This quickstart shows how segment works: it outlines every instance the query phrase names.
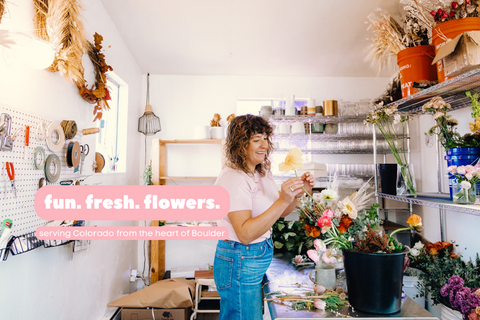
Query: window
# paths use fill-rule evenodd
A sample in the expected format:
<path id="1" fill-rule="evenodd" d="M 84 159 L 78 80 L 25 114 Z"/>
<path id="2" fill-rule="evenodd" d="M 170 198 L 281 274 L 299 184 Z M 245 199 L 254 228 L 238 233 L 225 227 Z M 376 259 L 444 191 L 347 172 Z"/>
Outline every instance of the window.
<path id="1" fill-rule="evenodd" d="M 105 159 L 105 166 L 102 173 L 126 172 L 126 151 L 127 141 L 126 130 L 121 130 L 121 128 L 127 128 L 128 85 L 112 72 L 108 73 L 107 83 L 110 93 L 111 99 L 109 103 L 110 110 L 104 112 L 101 120 L 97 122 L 101 132 L 97 134 L 96 147 L 96 151 L 103 155 Z"/>

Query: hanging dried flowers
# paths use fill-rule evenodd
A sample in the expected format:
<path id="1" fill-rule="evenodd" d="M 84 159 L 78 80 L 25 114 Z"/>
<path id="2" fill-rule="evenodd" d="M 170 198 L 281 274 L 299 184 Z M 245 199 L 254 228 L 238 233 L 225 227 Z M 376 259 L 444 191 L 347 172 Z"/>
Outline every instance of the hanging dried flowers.
<path id="1" fill-rule="evenodd" d="M 102 52 L 102 45 L 103 37 L 96 32 L 94 35 L 94 44 L 88 41 L 88 54 L 93 64 L 95 76 L 95 84 L 89 88 L 86 80 L 82 78 L 82 83 L 79 88 L 79 92 L 83 99 L 88 102 L 95 105 L 93 115 L 95 115 L 94 121 L 102 119 L 103 110 L 109 109 L 107 101 L 111 99 L 109 91 L 107 87 L 107 79 L 106 72 L 113 71 L 113 68 L 106 63 L 105 56 Z"/>
<path id="2" fill-rule="evenodd" d="M 81 7 L 78 0 L 35 0 L 35 8 L 36 12 L 35 17 L 36 28 L 38 29 L 37 34 L 40 38 L 48 42 L 53 46 L 55 53 L 55 60 L 47 70 L 54 72 L 59 71 L 68 79 L 72 81 L 80 88 L 83 80 L 83 74 L 82 57 L 87 47 L 87 41 L 84 35 L 84 30 L 81 13 Z"/>

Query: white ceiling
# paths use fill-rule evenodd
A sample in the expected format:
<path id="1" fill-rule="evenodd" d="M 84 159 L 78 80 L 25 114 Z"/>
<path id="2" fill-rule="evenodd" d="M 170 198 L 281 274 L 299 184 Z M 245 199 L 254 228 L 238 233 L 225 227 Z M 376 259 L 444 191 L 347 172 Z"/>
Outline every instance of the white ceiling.
<path id="1" fill-rule="evenodd" d="M 366 62 L 364 49 L 370 42 L 366 39 L 372 36 L 366 24 L 368 14 L 378 7 L 388 10 L 393 15 L 398 15 L 401 9 L 398 1 L 386 0 L 243 0 L 101 0 L 141 69 L 143 73 L 178 75 L 226 75 L 367 77 L 377 76 L 377 71 Z M 391 68 L 378 75 L 391 76 L 393 72 Z"/>

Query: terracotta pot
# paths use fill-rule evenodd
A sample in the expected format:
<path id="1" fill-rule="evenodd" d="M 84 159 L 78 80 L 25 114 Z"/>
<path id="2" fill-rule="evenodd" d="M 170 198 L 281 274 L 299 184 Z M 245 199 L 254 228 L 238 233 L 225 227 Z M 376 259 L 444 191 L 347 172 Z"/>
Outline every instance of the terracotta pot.
<path id="1" fill-rule="evenodd" d="M 437 74 L 435 66 L 432 62 L 435 56 L 435 51 L 433 45 L 423 45 L 425 46 L 420 46 L 408 48 L 401 51 L 397 54 L 397 63 L 400 69 L 402 93 L 402 97 L 404 98 L 417 92 L 417 89 L 413 88 L 413 83 L 422 80 L 426 80 L 433 81 L 437 80 Z"/>
<path id="2" fill-rule="evenodd" d="M 469 31 L 480 30 L 480 17 L 466 17 L 468 18 L 451 20 L 437 25 L 437 26 L 432 29 L 432 42 L 435 48 L 435 55 L 441 47 L 445 44 L 447 39 L 453 39 L 462 33 Z M 436 66 L 439 84 L 440 83 L 450 78 L 444 76 L 443 61 L 441 60 L 437 62 Z"/>

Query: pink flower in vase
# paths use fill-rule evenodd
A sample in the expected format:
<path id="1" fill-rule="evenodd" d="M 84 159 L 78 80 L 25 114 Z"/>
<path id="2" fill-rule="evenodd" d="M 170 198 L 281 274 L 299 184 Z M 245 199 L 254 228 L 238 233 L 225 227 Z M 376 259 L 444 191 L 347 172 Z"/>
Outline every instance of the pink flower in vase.
<path id="1" fill-rule="evenodd" d="M 332 210 L 328 209 L 324 211 L 322 215 L 322 216 L 326 216 L 330 218 L 333 218 L 334 214 L 334 212 Z"/>
<path id="2" fill-rule="evenodd" d="M 319 262 L 320 258 L 317 251 L 315 250 L 308 250 L 307 253 L 308 257 L 314 262 L 316 263 Z"/>
<path id="3" fill-rule="evenodd" d="M 326 246 L 324 242 L 319 239 L 315 239 L 314 242 L 314 246 L 317 251 L 326 251 Z"/>
<path id="4" fill-rule="evenodd" d="M 467 173 L 466 172 L 465 177 L 467 180 L 471 180 L 473 177 L 473 173 Z"/>
<path id="5" fill-rule="evenodd" d="M 466 173 L 472 173 L 476 171 L 476 168 L 475 167 L 471 165 L 466 165 L 468 166 L 465 166 Z"/>
<path id="6" fill-rule="evenodd" d="M 333 250 L 331 249 L 329 249 L 323 253 L 322 256 L 322 260 L 327 264 L 332 264 L 337 262 L 336 258 L 333 255 Z"/>
<path id="7" fill-rule="evenodd" d="M 450 165 L 447 169 L 449 173 L 454 174 L 457 172 L 457 166 L 453 165 L 451 167 Z"/>
<path id="8" fill-rule="evenodd" d="M 466 169 L 465 166 L 460 166 L 458 167 L 457 168 L 457 172 L 455 172 L 461 175 L 464 175 L 466 173 Z"/>

